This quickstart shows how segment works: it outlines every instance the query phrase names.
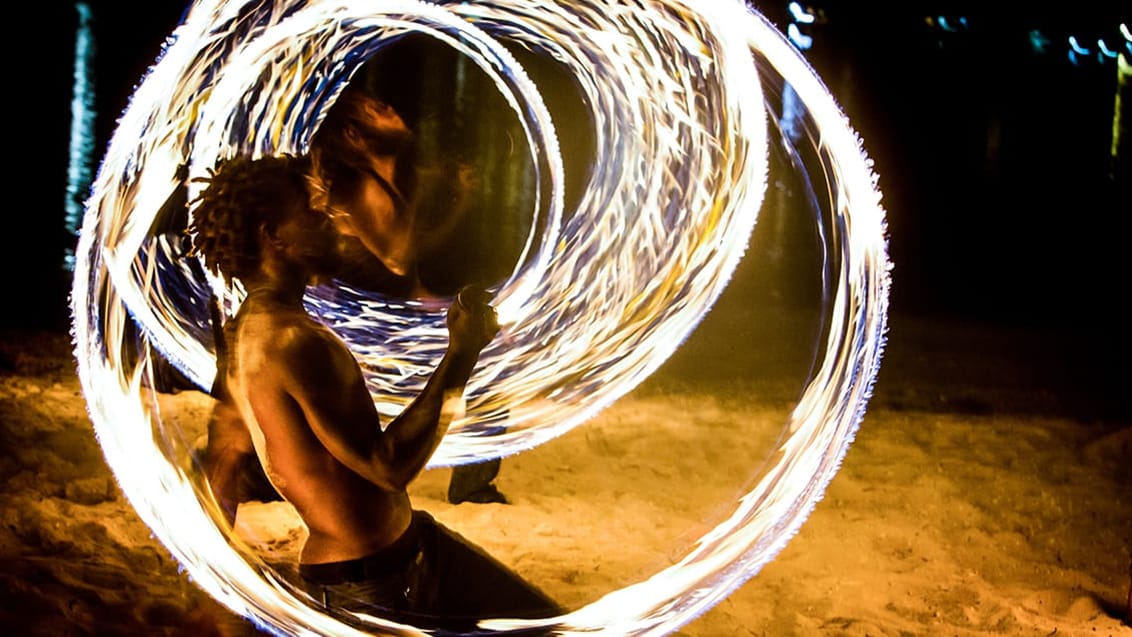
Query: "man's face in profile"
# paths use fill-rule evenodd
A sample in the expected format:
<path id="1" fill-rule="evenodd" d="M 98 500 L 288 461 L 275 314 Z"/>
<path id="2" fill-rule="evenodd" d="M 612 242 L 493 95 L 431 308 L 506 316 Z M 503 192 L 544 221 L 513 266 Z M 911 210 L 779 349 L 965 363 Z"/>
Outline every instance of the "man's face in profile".
<path id="1" fill-rule="evenodd" d="M 339 234 L 330 218 L 310 208 L 301 194 L 297 194 L 287 213 L 276 229 L 277 236 L 281 239 L 290 259 L 305 268 L 318 280 L 333 276 L 340 264 L 338 249 Z"/>

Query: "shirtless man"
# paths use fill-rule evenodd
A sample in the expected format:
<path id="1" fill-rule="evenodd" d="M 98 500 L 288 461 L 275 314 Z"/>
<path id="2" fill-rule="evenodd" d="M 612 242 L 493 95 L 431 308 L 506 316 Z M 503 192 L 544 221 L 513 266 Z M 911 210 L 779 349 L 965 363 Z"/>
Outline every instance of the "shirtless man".
<path id="1" fill-rule="evenodd" d="M 206 467 L 209 480 L 224 484 L 225 468 L 254 452 L 274 487 L 297 511 L 310 532 L 301 550 L 299 568 L 305 589 L 328 610 L 351 609 L 430 626 L 467 630 L 481 616 L 547 617 L 560 612 L 555 603 L 498 562 L 411 506 L 407 489 L 442 440 L 481 351 L 498 333 L 498 322 L 483 290 L 465 289 L 448 310 L 449 347 L 419 395 L 384 429 L 357 362 L 338 336 L 306 312 L 302 299 L 307 286 L 335 273 L 338 235 L 328 217 L 311 209 L 304 160 L 286 157 L 236 158 L 222 163 L 197 201 L 189 230 L 206 268 L 228 279 L 239 279 L 248 294 L 227 328 L 229 352 L 221 380 L 238 414 L 212 423 L 221 441 Z"/>

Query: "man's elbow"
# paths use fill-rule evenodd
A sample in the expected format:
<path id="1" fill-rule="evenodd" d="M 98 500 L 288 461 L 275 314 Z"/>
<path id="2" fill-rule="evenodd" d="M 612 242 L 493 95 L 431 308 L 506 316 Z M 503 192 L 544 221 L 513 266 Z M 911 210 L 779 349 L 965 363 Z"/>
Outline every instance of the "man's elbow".
<path id="1" fill-rule="evenodd" d="M 377 475 L 373 481 L 376 485 L 385 490 L 396 493 L 405 492 L 414 479 L 419 475 L 421 469 L 401 466 L 387 466 Z"/>

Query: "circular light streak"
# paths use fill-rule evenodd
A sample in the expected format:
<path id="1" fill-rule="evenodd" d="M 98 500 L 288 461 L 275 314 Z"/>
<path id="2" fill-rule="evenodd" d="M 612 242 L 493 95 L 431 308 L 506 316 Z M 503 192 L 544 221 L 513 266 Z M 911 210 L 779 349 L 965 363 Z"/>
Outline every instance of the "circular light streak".
<path id="1" fill-rule="evenodd" d="M 192 6 L 121 117 L 94 186 L 81 233 L 72 298 L 73 328 L 80 378 L 103 453 L 135 509 L 200 586 L 227 606 L 274 633 L 362 634 L 311 608 L 253 554 L 218 530 L 181 461 L 191 445 L 177 429 L 166 425 L 151 393 L 154 356 L 164 356 L 205 387 L 214 368 L 206 300 L 218 291 L 231 311 L 241 298 L 178 257 L 178 239 L 159 230 L 164 207 L 183 177 L 198 175 L 221 155 L 302 152 L 322 114 L 364 60 L 403 33 L 426 33 L 454 47 L 486 71 L 525 125 L 538 183 L 530 243 L 514 272 L 496 291 L 506 335 L 486 350 L 469 389 L 467 417 L 455 425 L 432 460 L 435 466 L 515 453 L 561 435 L 637 386 L 684 341 L 724 289 L 747 244 L 764 197 L 770 144 L 784 145 L 827 216 L 825 269 L 830 315 L 817 368 L 789 421 L 776 460 L 724 522 L 703 536 L 688 555 L 667 569 L 561 617 L 543 621 L 485 620 L 484 628 L 505 633 L 525 625 L 552 625 L 563 634 L 660 634 L 679 628 L 721 600 L 775 556 L 801 525 L 833 476 L 862 418 L 883 350 L 889 286 L 884 217 L 871 168 L 852 129 L 816 74 L 772 25 L 741 2 L 609 1 L 451 3 L 310 1 L 248 3 L 202 0 Z M 443 314 L 355 289 L 312 290 L 307 305 L 330 322 L 361 358 L 380 410 L 392 415 L 415 393 L 444 348 Z M 576 209 L 562 212 L 561 165 L 552 124 L 534 86 L 498 41 L 516 42 L 569 68 L 585 95 L 597 140 L 592 178 Z M 787 83 L 805 108 L 804 140 L 767 134 L 776 126 L 767 109 Z M 420 631 L 371 617 L 374 629 L 413 635 Z M 503 410 L 509 415 L 504 432 L 488 423 Z"/>

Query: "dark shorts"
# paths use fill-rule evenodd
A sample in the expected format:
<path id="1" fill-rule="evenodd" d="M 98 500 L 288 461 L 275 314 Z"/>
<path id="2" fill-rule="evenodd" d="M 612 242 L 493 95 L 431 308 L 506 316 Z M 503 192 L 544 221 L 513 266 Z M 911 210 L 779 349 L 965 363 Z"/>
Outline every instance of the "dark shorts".
<path id="1" fill-rule="evenodd" d="M 344 562 L 300 566 L 304 587 L 314 600 L 330 613 L 340 610 L 360 612 L 423 628 L 436 628 L 465 632 L 473 630 L 477 621 L 484 618 L 546 618 L 565 612 L 558 604 L 496 559 L 439 523 L 427 512 L 415 511 L 410 529 L 391 546 L 374 555 Z"/>

